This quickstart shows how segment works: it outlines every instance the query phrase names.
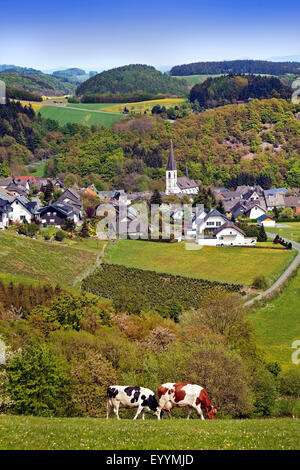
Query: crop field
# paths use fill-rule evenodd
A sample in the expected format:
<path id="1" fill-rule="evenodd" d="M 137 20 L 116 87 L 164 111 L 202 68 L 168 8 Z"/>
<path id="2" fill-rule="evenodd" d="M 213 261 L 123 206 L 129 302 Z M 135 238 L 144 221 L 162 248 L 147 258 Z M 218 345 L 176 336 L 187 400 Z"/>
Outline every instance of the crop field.
<path id="1" fill-rule="evenodd" d="M 114 122 L 121 119 L 124 115 L 112 113 L 105 113 L 100 111 L 96 111 L 91 109 L 85 109 L 83 103 L 79 110 L 72 107 L 54 106 L 45 105 L 40 108 L 39 111 L 41 113 L 42 117 L 52 119 L 58 121 L 59 125 L 64 125 L 68 123 L 76 123 L 85 125 L 90 126 L 95 125 L 99 125 L 107 127 L 111 126 Z"/>
<path id="2" fill-rule="evenodd" d="M 115 244 L 110 244 L 106 250 L 106 261 L 115 264 L 121 264 L 126 266 L 155 271 L 214 281 L 250 285 L 256 276 L 264 275 L 271 284 L 277 279 L 290 263 L 295 255 L 294 251 L 232 247 L 210 247 L 206 246 L 198 250 L 187 250 L 184 242 L 176 243 L 151 242 L 136 240 L 118 240 Z"/>
<path id="3" fill-rule="evenodd" d="M 135 421 L 126 419 L 117 420 L 113 418 L 109 420 L 90 418 L 45 418 L 24 416 L 0 415 L 0 450 L 7 450 L 156 450 L 201 450 L 205 449 L 224 450 L 295 450 L 300 448 L 299 435 L 299 429 L 300 419 L 281 418 L 276 419 L 228 420 L 201 421 L 197 419 L 189 420 L 177 419 L 157 421 L 146 416 L 145 421 L 140 420 Z"/>
<path id="4" fill-rule="evenodd" d="M 298 242 L 300 242 L 300 222 L 286 222 L 279 225 L 283 225 L 283 227 L 268 227 L 266 230 L 271 233 L 275 234 L 279 234 L 279 236 Z"/>
<path id="5" fill-rule="evenodd" d="M 28 106 L 30 104 L 35 112 L 37 112 L 44 106 L 43 102 L 37 102 L 21 100 L 13 100 L 15 101 L 19 101 L 22 105 L 23 106 Z"/>
<path id="6" fill-rule="evenodd" d="M 267 363 L 277 361 L 283 369 L 288 369 L 300 367 L 292 363 L 291 354 L 295 351 L 291 346 L 294 340 L 300 340 L 300 323 L 299 319 L 300 305 L 300 270 L 288 283 L 288 284 L 280 294 L 272 300 L 268 302 L 262 307 L 256 309 L 249 313 L 249 318 L 254 325 L 256 330 L 257 344 L 264 350 Z"/>
<path id="7" fill-rule="evenodd" d="M 24 278 L 31 278 L 52 283 L 59 283 L 69 285 L 82 273 L 96 262 L 97 255 L 95 250 L 81 249 L 77 246 L 73 248 L 65 244 L 61 244 L 58 242 L 47 242 L 36 240 L 7 231 L 6 232 L 0 231 L 0 275 L 9 276 L 17 276 L 18 280 L 23 281 Z"/>
<path id="8" fill-rule="evenodd" d="M 151 113 L 151 109 L 156 105 L 164 106 L 167 108 L 173 107 L 177 105 L 178 106 L 182 105 L 186 100 L 183 98 L 165 98 L 167 99 L 153 100 L 131 103 L 113 104 L 109 104 L 102 108 L 103 111 L 110 112 L 115 112 L 122 113 L 125 106 L 130 112 L 143 113 L 147 111 Z"/>
<path id="9" fill-rule="evenodd" d="M 222 74 L 209 75 L 205 75 L 199 74 L 201 75 L 195 75 L 179 76 L 175 76 L 175 78 L 182 79 L 184 79 L 188 84 L 192 86 L 196 84 L 200 84 L 204 82 L 207 78 L 214 78 L 219 76 Z"/>

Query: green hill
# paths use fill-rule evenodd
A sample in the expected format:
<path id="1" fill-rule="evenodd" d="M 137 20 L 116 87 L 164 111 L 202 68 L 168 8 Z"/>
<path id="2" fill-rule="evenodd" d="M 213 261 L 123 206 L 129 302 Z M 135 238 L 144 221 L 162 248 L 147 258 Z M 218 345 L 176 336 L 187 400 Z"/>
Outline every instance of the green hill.
<path id="1" fill-rule="evenodd" d="M 300 67 L 300 62 L 276 62 L 260 60 L 234 60 L 232 61 L 223 61 L 199 62 L 174 66 L 170 71 L 170 75 L 180 76 L 184 75 L 207 74 L 211 75 L 212 74 L 237 73 L 263 74 L 278 75 L 283 75 L 287 73 L 299 73 Z"/>
<path id="2" fill-rule="evenodd" d="M 291 97 L 292 93 L 292 89 L 288 85 L 284 85 L 279 78 L 271 76 L 241 75 L 231 75 L 233 74 L 213 78 L 209 78 L 202 83 L 195 84 L 190 93 L 190 101 L 194 102 L 197 100 L 200 106 L 206 108 L 211 108 L 237 102 L 237 100 L 260 99 L 266 99 L 275 97 L 287 99 Z"/>
<path id="3" fill-rule="evenodd" d="M 156 94 L 183 95 L 187 93 L 187 85 L 184 81 L 180 81 L 174 78 L 157 71 L 154 67 L 145 65 L 135 64 L 137 65 L 128 65 L 105 71 L 92 77 L 80 85 L 76 91 L 77 95 L 89 94 L 110 95 L 120 95 L 141 93 Z"/>
<path id="4" fill-rule="evenodd" d="M 75 84 L 69 81 L 65 78 L 61 79 L 38 71 L 24 70 L 18 71 L 5 71 L 0 73 L 0 80 L 3 80 L 8 88 L 21 89 L 41 95 L 54 96 L 59 96 L 73 92 L 75 88 Z"/>

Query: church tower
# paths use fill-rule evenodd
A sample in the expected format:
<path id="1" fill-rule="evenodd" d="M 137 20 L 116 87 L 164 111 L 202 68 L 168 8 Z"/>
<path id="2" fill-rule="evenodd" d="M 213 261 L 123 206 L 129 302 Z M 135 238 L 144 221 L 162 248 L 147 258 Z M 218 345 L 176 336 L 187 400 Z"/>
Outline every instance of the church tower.
<path id="1" fill-rule="evenodd" d="M 180 192 L 180 190 L 177 184 L 177 174 L 176 163 L 174 158 L 173 145 L 172 140 L 170 146 L 169 156 L 166 169 L 166 191 L 165 191 L 167 195 L 172 194 L 176 194 Z"/>

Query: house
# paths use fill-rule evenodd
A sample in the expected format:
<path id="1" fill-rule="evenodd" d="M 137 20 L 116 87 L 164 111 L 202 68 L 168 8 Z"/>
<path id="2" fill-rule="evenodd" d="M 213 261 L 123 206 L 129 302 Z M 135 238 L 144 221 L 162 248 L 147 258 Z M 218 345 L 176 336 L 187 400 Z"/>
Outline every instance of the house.
<path id="1" fill-rule="evenodd" d="M 244 210 L 244 214 L 245 214 L 247 218 L 251 219 L 255 219 L 257 220 L 260 216 L 265 214 L 266 213 L 265 209 L 261 207 L 258 203 L 255 202 L 250 205 Z"/>
<path id="2" fill-rule="evenodd" d="M 174 157 L 173 145 L 172 140 L 170 146 L 169 156 L 166 169 L 166 192 L 165 190 L 166 195 L 175 194 L 198 194 L 199 188 L 195 181 L 188 178 L 187 169 L 186 172 L 186 176 L 181 177 L 177 178 L 177 172 L 176 163 Z"/>
<path id="3" fill-rule="evenodd" d="M 11 203 L 12 212 L 10 217 L 10 221 L 14 222 L 18 222 L 22 223 L 26 220 L 29 224 L 31 222 L 33 217 L 37 214 L 36 209 L 36 203 L 32 202 L 29 201 L 26 197 L 22 196 L 21 196 L 17 198 Z"/>
<path id="4" fill-rule="evenodd" d="M 245 233 L 231 221 L 227 221 L 219 227 L 208 235 L 204 233 L 199 234 L 197 238 L 197 245 L 220 246 L 254 246 L 256 243 L 256 238 L 246 237 Z"/>
<path id="5" fill-rule="evenodd" d="M 266 191 L 265 194 L 265 200 L 267 211 L 271 211 L 272 210 L 276 207 L 277 208 L 281 208 L 285 207 L 284 196 L 281 192 L 276 192 L 273 194 L 266 194 Z"/>
<path id="6" fill-rule="evenodd" d="M 52 225 L 53 226 L 60 227 L 63 221 L 68 218 L 72 220 L 76 223 L 78 223 L 78 218 L 73 208 L 74 207 L 57 202 L 54 203 L 40 209 L 38 213 L 42 224 Z"/>
<path id="7" fill-rule="evenodd" d="M 0 188 L 4 188 L 5 189 L 9 184 L 13 182 L 13 177 L 8 177 L 4 178 L 0 178 Z"/>
<path id="8" fill-rule="evenodd" d="M 213 235 L 216 230 L 221 227 L 224 223 L 228 222 L 228 218 L 224 215 L 220 213 L 217 209 L 212 209 L 207 213 L 205 214 L 201 211 L 195 221 L 197 226 L 196 230 L 199 235 Z"/>
<path id="9" fill-rule="evenodd" d="M 285 207 L 291 207 L 294 211 L 296 214 L 300 214 L 300 196 L 286 196 L 285 195 L 284 200 Z"/>
<path id="10" fill-rule="evenodd" d="M 57 202 L 65 206 L 71 206 L 76 216 L 78 222 L 81 218 L 82 220 L 83 205 L 79 195 L 77 191 L 73 188 L 69 188 L 64 191 L 64 193 L 60 195 L 56 202 Z"/>
<path id="11" fill-rule="evenodd" d="M 264 214 L 259 217 L 258 216 L 257 222 L 259 226 L 270 227 L 274 227 L 275 225 L 275 219 L 265 214 Z"/>
<path id="12" fill-rule="evenodd" d="M 8 201 L 4 199 L 0 199 L 0 229 L 2 229 L 6 228 L 9 224 L 9 218 L 12 211 L 9 201 Z"/>

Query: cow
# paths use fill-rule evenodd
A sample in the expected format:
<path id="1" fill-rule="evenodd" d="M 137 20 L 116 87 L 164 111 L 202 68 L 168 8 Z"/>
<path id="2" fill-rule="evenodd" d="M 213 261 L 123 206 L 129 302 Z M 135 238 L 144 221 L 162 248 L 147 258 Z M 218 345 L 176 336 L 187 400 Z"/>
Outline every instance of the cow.
<path id="1" fill-rule="evenodd" d="M 171 409 L 174 407 L 183 407 L 188 406 L 189 408 L 187 418 L 188 420 L 193 409 L 196 410 L 200 418 L 204 420 L 203 408 L 205 409 L 209 419 L 216 419 L 216 408 L 213 406 L 205 389 L 198 385 L 186 383 L 166 383 L 158 386 L 159 409 L 156 413 L 159 420 L 162 416 L 162 412 L 166 411 L 169 418 L 171 417 Z"/>
<path id="2" fill-rule="evenodd" d="M 130 408 L 138 408 L 136 414 L 133 419 L 137 419 L 140 413 L 142 413 L 142 419 L 144 420 L 145 411 L 152 411 L 155 415 L 158 410 L 158 403 L 156 398 L 154 392 L 147 388 L 136 386 L 126 386 L 110 385 L 107 390 L 107 410 L 106 419 L 108 419 L 112 409 L 117 417 L 117 419 L 120 419 L 119 414 L 119 407 Z"/>

